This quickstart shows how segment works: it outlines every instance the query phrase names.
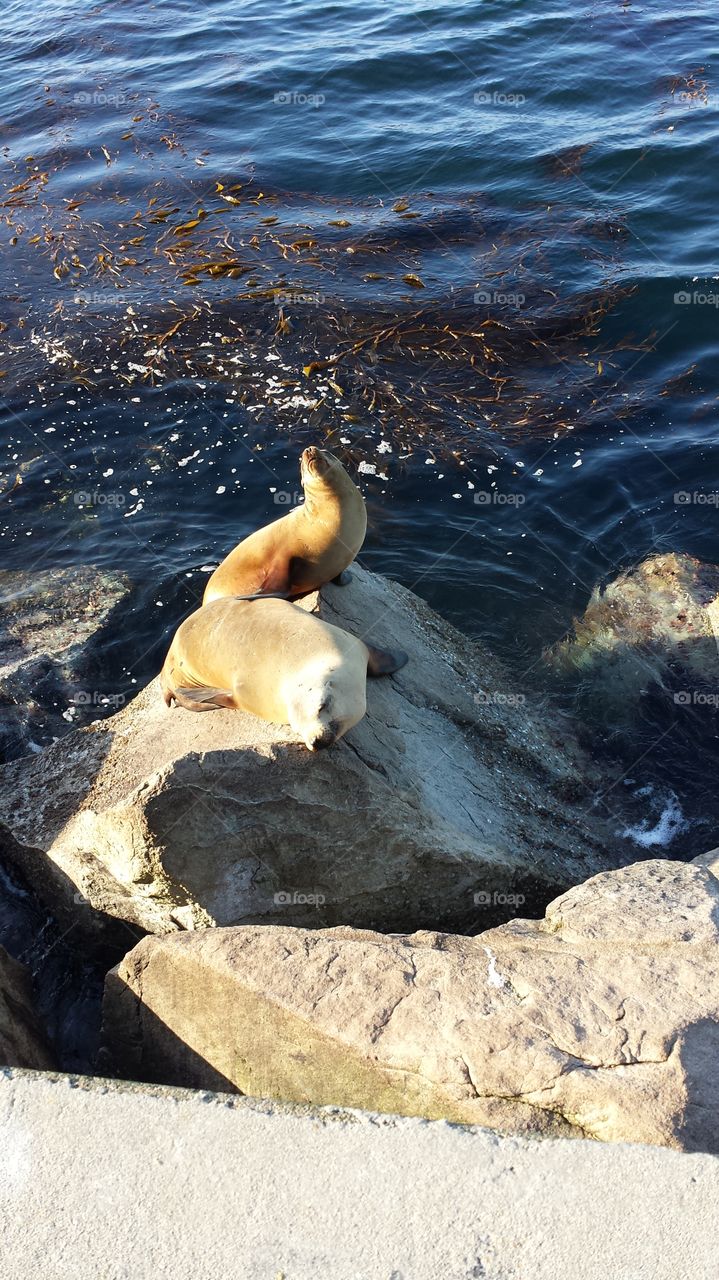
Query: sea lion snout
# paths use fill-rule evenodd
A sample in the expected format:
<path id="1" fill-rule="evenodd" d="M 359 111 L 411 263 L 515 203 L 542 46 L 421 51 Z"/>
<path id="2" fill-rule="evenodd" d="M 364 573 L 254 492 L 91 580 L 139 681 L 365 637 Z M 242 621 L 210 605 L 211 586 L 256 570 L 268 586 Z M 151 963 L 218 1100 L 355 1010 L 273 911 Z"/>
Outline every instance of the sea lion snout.
<path id="1" fill-rule="evenodd" d="M 308 734 L 305 740 L 306 745 L 309 749 L 314 751 L 328 748 L 333 745 L 337 739 L 338 733 L 338 727 L 334 725 L 329 725 L 319 729 L 312 733 Z"/>
<path id="2" fill-rule="evenodd" d="M 324 749 L 333 745 L 342 734 L 345 726 L 335 711 L 332 673 L 323 671 L 319 673 L 312 671 L 305 680 L 299 679 L 295 688 L 290 708 L 290 724 L 300 734 L 309 750 L 314 751 Z"/>
<path id="3" fill-rule="evenodd" d="M 328 472 L 335 460 L 332 454 L 315 446 L 308 446 L 301 455 L 301 473 L 317 477 L 322 477 Z"/>

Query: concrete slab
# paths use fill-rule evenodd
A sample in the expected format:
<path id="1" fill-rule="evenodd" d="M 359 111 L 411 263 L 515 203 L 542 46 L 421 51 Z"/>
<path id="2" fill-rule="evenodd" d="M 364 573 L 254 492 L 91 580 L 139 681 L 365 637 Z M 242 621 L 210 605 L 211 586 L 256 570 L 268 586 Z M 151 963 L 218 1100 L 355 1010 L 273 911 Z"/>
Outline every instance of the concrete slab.
<path id="1" fill-rule="evenodd" d="M 3 1237 L 2 1280 L 235 1280 L 620 1280 L 708 1280 L 716 1276 L 719 1251 L 719 1158 L 624 1144 L 614 1146 L 584 1141 L 502 1139 L 484 1130 L 357 1112 L 284 1106 L 251 1099 L 4 1069 L 0 1074 L 0 1222 Z"/>

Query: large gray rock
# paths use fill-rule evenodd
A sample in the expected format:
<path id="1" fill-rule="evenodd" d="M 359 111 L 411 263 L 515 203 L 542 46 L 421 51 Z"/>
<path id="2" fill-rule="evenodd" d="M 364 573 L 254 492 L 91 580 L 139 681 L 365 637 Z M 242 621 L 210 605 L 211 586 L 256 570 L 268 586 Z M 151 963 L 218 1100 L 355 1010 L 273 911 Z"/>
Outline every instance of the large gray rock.
<path id="1" fill-rule="evenodd" d="M 677 693 L 677 702 L 695 700 L 701 705 L 701 689 L 708 681 L 715 693 L 719 674 L 719 566 L 703 563 L 689 555 L 670 553 L 652 557 L 620 575 L 604 588 L 595 588 L 583 616 L 574 620 L 573 633 L 548 650 L 545 656 L 550 670 L 585 682 L 588 692 L 598 695 L 611 707 L 610 716 L 633 717 L 639 698 L 652 688 Z M 684 688 L 672 681 L 675 674 L 682 673 Z"/>
<path id="2" fill-rule="evenodd" d="M 289 730 L 231 710 L 200 714 L 165 707 L 156 681 L 119 714 L 73 733 L 39 757 L 13 762 L 0 771 L 0 848 L 71 920 L 91 925 L 116 917 L 153 932 L 248 922 L 278 922 L 317 926 L 344 923 L 393 930 L 429 925 L 472 930 L 505 917 L 536 893 L 545 898 L 615 861 L 614 838 L 591 812 L 592 776 L 566 725 L 536 711 L 484 651 L 443 621 L 414 595 L 396 585 L 355 568 L 351 586 L 323 590 L 321 614 L 356 633 L 409 651 L 410 664 L 393 678 L 368 682 L 368 715 L 330 751 L 311 755 Z"/>
<path id="3" fill-rule="evenodd" d="M 636 1145 L 506 1139 L 477 1129 L 352 1111 L 292 1107 L 256 1100 L 127 1085 L 105 1080 L 13 1072 L 0 1073 L 0 1214 L 3 1224 L 2 1280 L 100 1280 L 219 1280 L 653 1280 L 707 1280 L 715 1276 L 719 1241 L 719 1158 Z"/>
<path id="4" fill-rule="evenodd" d="M 108 573 L 88 565 L 39 571 L 0 570 L 0 760 L 12 758 L 43 747 L 54 738 L 65 734 L 73 724 L 80 724 L 96 717 L 106 707 L 125 700 L 117 691 L 100 688 L 94 656 L 94 647 L 131 587 L 124 575 Z"/>
<path id="5" fill-rule="evenodd" d="M 104 1042 L 116 1069 L 131 1078 L 228 1090 L 300 1102 L 341 1105 L 480 1124 L 516 1133 L 538 1132 L 657 1144 L 689 1150 L 719 1151 L 719 882 L 703 867 L 653 860 L 597 876 L 552 903 L 541 921 L 516 920 L 473 938 L 422 932 L 405 937 L 342 928 L 322 932 L 270 927 L 213 930 L 164 938 L 145 938 L 106 979 Z"/>
<path id="6" fill-rule="evenodd" d="M 30 975 L 24 966 L 11 958 L 0 945 L 0 1066 L 12 1066 L 44 1070 L 52 1069 L 54 1064 L 50 1050 L 37 1018 L 33 1003 Z"/>

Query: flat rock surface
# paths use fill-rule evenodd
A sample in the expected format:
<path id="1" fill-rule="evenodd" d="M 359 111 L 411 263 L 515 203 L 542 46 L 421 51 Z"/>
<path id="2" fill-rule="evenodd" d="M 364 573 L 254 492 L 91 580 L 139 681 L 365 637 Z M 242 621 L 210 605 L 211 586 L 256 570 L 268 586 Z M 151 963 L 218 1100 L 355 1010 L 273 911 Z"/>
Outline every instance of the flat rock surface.
<path id="1" fill-rule="evenodd" d="M 651 860 L 597 876 L 551 903 L 542 921 L 516 920 L 473 938 L 425 932 L 400 937 L 345 928 L 309 931 L 265 926 L 214 930 L 163 938 L 145 938 L 108 977 L 105 996 L 105 1042 L 114 1066 L 127 1077 L 316 1103 L 344 1105 L 493 1126 L 505 1132 L 539 1132 L 661 1144 L 689 1150 L 719 1151 L 719 881 L 705 867 Z"/>

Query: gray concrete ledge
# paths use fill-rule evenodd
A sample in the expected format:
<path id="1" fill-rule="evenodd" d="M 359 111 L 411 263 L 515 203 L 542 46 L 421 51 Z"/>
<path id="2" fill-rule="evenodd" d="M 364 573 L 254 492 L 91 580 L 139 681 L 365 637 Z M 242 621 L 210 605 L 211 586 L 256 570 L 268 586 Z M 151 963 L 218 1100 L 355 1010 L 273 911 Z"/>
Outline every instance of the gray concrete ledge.
<path id="1" fill-rule="evenodd" d="M 302 1108 L 227 1096 L 6 1069 L 0 1072 L 0 1222 L 3 1237 L 2 1280 L 274 1280 L 648 1280 L 703 1280 L 715 1276 L 719 1251 L 719 1158 L 625 1144 L 500 1138 L 484 1130 L 328 1108 Z"/>

